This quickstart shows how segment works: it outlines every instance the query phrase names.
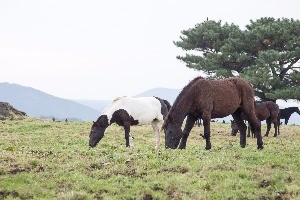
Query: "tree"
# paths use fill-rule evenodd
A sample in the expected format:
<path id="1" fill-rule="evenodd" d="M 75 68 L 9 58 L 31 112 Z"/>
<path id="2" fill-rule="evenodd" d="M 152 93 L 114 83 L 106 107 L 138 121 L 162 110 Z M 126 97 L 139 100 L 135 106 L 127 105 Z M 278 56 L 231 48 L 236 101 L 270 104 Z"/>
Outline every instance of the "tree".
<path id="1" fill-rule="evenodd" d="M 202 71 L 210 78 L 221 79 L 219 78 L 233 77 L 232 70 L 239 72 L 241 77 L 253 84 L 255 93 L 261 100 L 294 99 L 300 100 L 300 21 L 298 20 L 282 18 L 283 19 L 266 18 L 262 18 L 255 21 L 251 20 L 249 25 L 246 26 L 245 30 L 241 30 L 237 25 L 226 23 L 222 25 L 221 21 L 217 21 L 208 20 L 196 25 L 195 27 L 183 31 L 179 41 L 174 42 L 175 45 L 189 52 L 184 56 L 177 56 L 177 58 L 185 62 L 187 67 Z"/>

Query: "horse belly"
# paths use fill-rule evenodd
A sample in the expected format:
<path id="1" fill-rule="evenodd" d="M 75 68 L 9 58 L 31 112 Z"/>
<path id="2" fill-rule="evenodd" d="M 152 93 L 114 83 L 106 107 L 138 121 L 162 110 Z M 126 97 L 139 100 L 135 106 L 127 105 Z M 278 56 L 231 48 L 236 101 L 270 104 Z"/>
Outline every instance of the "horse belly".
<path id="1" fill-rule="evenodd" d="M 260 121 L 262 121 L 266 119 L 270 116 L 270 110 L 264 105 L 266 104 L 256 104 L 255 106 L 255 110 L 257 117 Z"/>

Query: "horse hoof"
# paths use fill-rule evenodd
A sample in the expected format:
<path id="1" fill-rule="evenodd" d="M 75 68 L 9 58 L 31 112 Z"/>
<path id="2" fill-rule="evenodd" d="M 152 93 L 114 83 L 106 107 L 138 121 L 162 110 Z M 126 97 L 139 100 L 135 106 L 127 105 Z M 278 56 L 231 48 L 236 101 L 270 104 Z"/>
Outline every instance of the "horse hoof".
<path id="1" fill-rule="evenodd" d="M 211 148 L 211 146 L 209 146 L 204 148 L 207 150 L 210 150 Z"/>
<path id="2" fill-rule="evenodd" d="M 272 136 L 275 137 L 277 137 L 277 135 Z"/>
<path id="3" fill-rule="evenodd" d="M 180 146 L 177 148 L 181 149 L 185 149 L 187 147 L 184 146 Z"/>
<path id="4" fill-rule="evenodd" d="M 261 150 L 265 147 L 262 146 L 258 146 L 257 149 Z"/>
<path id="5" fill-rule="evenodd" d="M 268 135 L 264 135 L 264 137 L 268 137 Z"/>
<path id="6" fill-rule="evenodd" d="M 206 136 L 204 134 L 200 134 L 200 136 L 204 139 L 206 139 Z"/>
<path id="7" fill-rule="evenodd" d="M 243 148 L 245 148 L 247 146 L 244 144 L 240 146 Z"/>

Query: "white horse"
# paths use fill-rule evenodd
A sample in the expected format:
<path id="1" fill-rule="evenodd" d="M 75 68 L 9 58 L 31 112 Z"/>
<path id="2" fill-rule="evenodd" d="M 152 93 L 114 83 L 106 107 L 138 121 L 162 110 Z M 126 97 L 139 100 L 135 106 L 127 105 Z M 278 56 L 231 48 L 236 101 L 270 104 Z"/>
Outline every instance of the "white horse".
<path id="1" fill-rule="evenodd" d="M 142 125 L 151 123 L 153 128 L 156 133 L 156 144 L 155 148 L 159 148 L 160 138 L 160 130 L 158 127 L 158 122 L 163 122 L 164 118 L 167 114 L 170 107 L 169 101 L 161 99 L 157 97 L 144 97 L 138 98 L 122 97 L 118 97 L 109 104 L 104 110 L 95 123 L 94 121 L 92 126 L 89 141 L 89 145 L 94 148 L 103 137 L 105 130 L 110 124 L 115 123 L 119 125 L 124 127 L 126 143 L 126 147 L 130 147 L 130 125 Z"/>

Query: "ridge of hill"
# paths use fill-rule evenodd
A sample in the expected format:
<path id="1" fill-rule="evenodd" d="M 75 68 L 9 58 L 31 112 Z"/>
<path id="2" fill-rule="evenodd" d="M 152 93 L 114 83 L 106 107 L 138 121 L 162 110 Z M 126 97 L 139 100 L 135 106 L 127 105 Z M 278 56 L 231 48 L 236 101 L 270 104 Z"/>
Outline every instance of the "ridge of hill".
<path id="1" fill-rule="evenodd" d="M 54 96 L 35 89 L 30 87 L 27 87 L 16 84 L 4 83 L 0 83 L 0 101 L 10 103 L 14 107 L 19 110 L 26 112 L 28 116 L 43 118 L 49 118 L 53 117 L 61 119 L 68 118 L 87 121 L 91 120 L 95 120 L 99 115 L 99 111 L 76 102 L 70 100 L 59 98 Z"/>

